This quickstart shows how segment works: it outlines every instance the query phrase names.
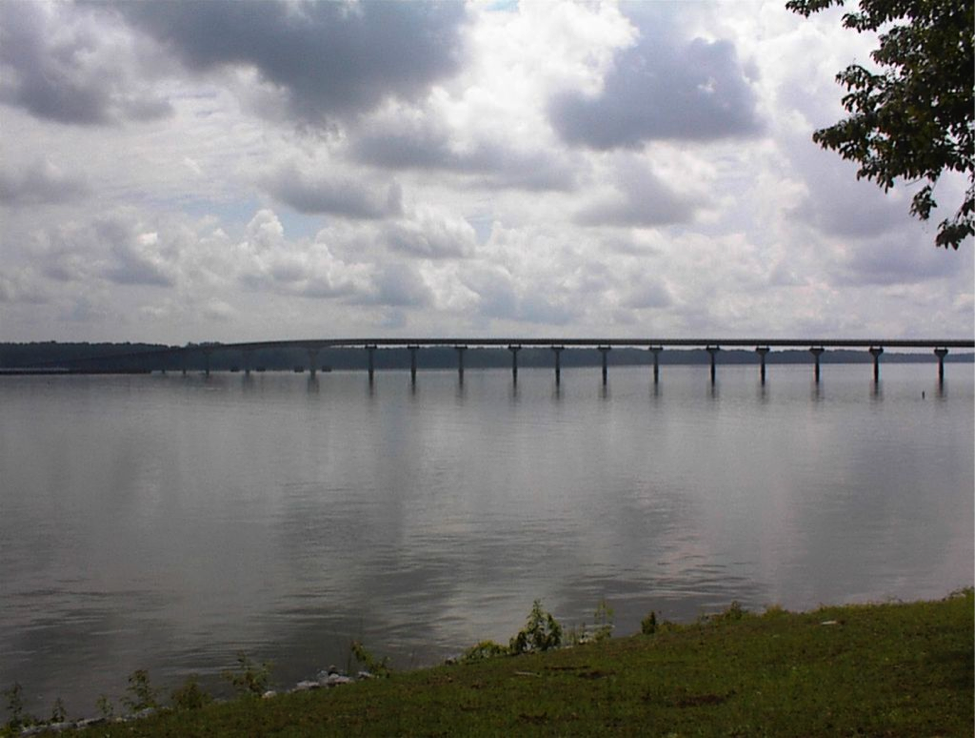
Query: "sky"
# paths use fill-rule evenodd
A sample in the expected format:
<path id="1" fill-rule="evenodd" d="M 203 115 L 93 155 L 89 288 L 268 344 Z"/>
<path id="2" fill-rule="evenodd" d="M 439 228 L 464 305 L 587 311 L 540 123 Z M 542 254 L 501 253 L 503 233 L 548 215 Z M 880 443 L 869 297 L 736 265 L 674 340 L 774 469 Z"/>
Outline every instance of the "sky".
<path id="1" fill-rule="evenodd" d="M 812 132 L 845 116 L 835 74 L 853 62 L 868 65 L 877 38 L 842 28 L 840 8 L 802 19 L 778 1 L 609 3 L 501 2 L 52 2 L 0 0 L 0 341 L 143 341 L 167 343 L 358 337 L 556 337 L 971 338 L 975 330 L 975 266 L 971 241 L 956 252 L 934 247 L 936 225 L 960 204 L 965 180 L 945 176 L 934 193 L 943 205 L 926 224 L 909 216 L 910 198 L 921 184 L 900 183 L 888 193 L 856 175 L 856 166 L 811 142 Z"/>

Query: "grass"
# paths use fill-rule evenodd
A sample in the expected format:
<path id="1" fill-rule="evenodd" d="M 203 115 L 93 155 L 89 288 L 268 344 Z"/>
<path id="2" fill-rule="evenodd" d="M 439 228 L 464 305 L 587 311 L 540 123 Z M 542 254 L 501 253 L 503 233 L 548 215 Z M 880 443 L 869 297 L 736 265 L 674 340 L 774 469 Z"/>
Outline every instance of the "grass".
<path id="1" fill-rule="evenodd" d="M 688 626 L 660 625 L 653 634 L 610 639 L 571 648 L 486 659 L 467 664 L 448 665 L 322 690 L 208 705 L 192 711 L 165 712 L 136 722 L 93 726 L 86 736 L 378 736 L 550 735 L 825 736 L 973 736 L 973 711 L 973 591 L 969 589 L 937 602 L 831 607 L 797 615 L 777 608 L 759 616 L 735 608 Z"/>

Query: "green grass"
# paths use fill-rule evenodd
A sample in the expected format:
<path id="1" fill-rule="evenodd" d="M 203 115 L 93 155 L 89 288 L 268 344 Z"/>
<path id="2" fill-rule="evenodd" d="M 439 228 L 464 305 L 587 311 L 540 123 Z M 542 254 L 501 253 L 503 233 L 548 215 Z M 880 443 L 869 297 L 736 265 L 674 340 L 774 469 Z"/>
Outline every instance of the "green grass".
<path id="1" fill-rule="evenodd" d="M 797 615 L 776 609 L 758 617 L 735 609 L 693 625 L 660 627 L 655 634 L 610 639 L 583 646 L 427 669 L 330 689 L 210 705 L 193 711 L 164 713 L 137 722 L 94 726 L 88 735 L 108 736 L 499 735 L 664 735 L 885 736 L 973 736 L 973 637 L 975 618 L 972 589 L 937 602 L 833 607 Z"/>

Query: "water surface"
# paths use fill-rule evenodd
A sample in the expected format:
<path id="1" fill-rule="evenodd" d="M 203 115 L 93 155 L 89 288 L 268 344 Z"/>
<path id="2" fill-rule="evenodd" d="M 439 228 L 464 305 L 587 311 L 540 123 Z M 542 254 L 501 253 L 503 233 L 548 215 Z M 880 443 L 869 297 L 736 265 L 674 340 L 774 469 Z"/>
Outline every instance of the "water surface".
<path id="1" fill-rule="evenodd" d="M 973 581 L 973 366 L 949 365 L 947 384 L 939 392 L 934 365 L 884 365 L 881 386 L 874 387 L 870 366 L 825 366 L 818 388 L 808 366 L 771 366 L 763 388 L 756 367 L 719 367 L 717 387 L 710 387 L 707 367 L 665 367 L 655 389 L 648 368 L 611 368 L 609 387 L 602 388 L 598 368 L 564 370 L 560 389 L 550 370 L 522 368 L 516 388 L 505 370 L 468 370 L 461 386 L 455 372 L 421 372 L 414 389 L 406 372 L 378 373 L 371 387 L 363 373 L 252 376 L 0 377 L 0 687 L 23 684 L 30 711 L 43 714 L 60 695 L 73 715 L 93 715 L 99 694 L 119 697 L 132 670 L 147 668 L 154 683 L 170 689 L 192 672 L 214 681 L 242 649 L 256 660 L 273 659 L 278 683 L 293 683 L 332 663 L 345 668 L 353 637 L 402 668 L 436 662 L 486 638 L 505 641 L 520 627 L 535 598 L 567 625 L 589 622 L 601 599 L 615 610 L 617 633 L 633 633 L 649 609 L 670 620 L 689 620 L 737 600 L 749 608 L 940 597 Z"/>

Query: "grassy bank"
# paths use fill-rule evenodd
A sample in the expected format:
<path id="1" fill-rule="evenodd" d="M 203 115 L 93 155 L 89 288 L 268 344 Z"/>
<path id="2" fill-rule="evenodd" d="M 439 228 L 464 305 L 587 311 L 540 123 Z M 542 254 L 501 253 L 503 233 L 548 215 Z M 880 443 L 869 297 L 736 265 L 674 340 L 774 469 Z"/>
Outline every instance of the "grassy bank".
<path id="1" fill-rule="evenodd" d="M 975 725 L 973 714 L 973 593 L 969 590 L 938 602 L 832 607 L 798 615 L 775 609 L 758 617 L 736 609 L 689 626 L 660 626 L 652 633 L 541 653 L 497 657 L 468 664 L 448 665 L 334 688 L 210 705 L 193 711 L 165 712 L 137 722 L 94 726 L 87 735 L 108 736 L 244 735 L 248 736 L 383 735 L 897 735 L 972 736 Z"/>

